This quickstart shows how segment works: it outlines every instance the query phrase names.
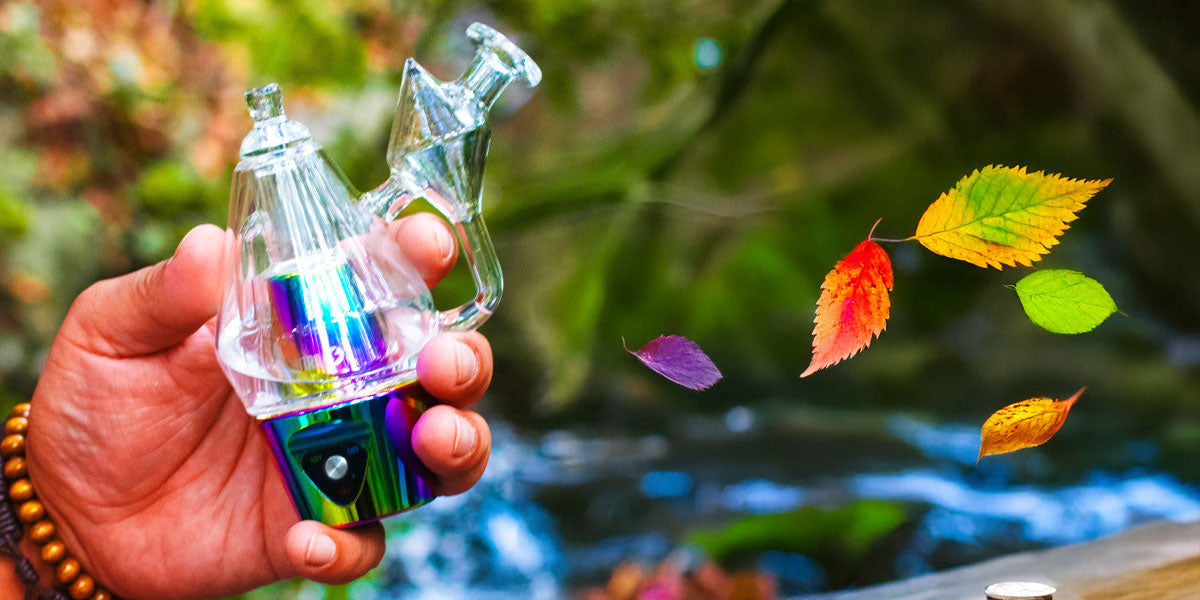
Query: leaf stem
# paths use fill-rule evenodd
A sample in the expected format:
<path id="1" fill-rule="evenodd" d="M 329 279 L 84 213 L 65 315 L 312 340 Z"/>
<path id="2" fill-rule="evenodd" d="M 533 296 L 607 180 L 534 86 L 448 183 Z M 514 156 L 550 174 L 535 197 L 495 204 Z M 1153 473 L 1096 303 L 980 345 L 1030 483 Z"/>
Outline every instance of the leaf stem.
<path id="1" fill-rule="evenodd" d="M 882 220 L 882 218 L 880 218 L 876 220 L 876 221 L 873 225 L 868 234 L 867 239 L 872 241 L 872 237 L 875 230 L 879 224 Z"/>
<path id="2" fill-rule="evenodd" d="M 910 241 L 916 239 L 916 236 L 911 236 L 907 238 L 899 239 L 877 238 L 873 236 L 874 232 L 879 224 L 883 220 L 880 217 L 874 224 L 868 234 L 867 240 L 874 242 L 899 243 Z"/>
<path id="3" fill-rule="evenodd" d="M 868 239 L 875 242 L 894 243 L 901 243 L 915 240 L 918 238 L 915 236 L 909 236 L 911 237 L 900 239 L 895 239 L 883 238 L 869 237 Z"/>

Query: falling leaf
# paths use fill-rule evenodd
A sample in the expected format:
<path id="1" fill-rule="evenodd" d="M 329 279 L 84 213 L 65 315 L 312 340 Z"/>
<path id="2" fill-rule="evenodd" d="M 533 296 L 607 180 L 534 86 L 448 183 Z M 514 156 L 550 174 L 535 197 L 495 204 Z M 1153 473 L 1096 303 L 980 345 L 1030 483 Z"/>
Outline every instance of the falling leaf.
<path id="1" fill-rule="evenodd" d="M 954 189 L 942 194 L 924 213 L 913 237 L 932 252 L 971 263 L 981 267 L 1029 266 L 1047 253 L 1090 198 L 1113 180 L 1081 180 L 1046 174 L 1041 171 L 1027 173 L 1024 167 L 988 166 L 961 179 Z"/>
<path id="2" fill-rule="evenodd" d="M 982 428 L 979 458 L 990 455 L 1006 453 L 1043 444 L 1051 438 L 1063 425 L 1071 408 L 1086 389 L 1086 386 L 1065 400 L 1057 400 L 1049 398 L 1032 398 L 1006 406 L 993 414 L 986 420 Z"/>
<path id="3" fill-rule="evenodd" d="M 1050 332 L 1064 334 L 1075 334 L 1090 331 L 1104 321 L 1108 316 L 1117 311 L 1117 306 L 1102 284 L 1076 271 L 1060 269 L 1034 271 L 1016 284 L 1015 289 L 1026 313 L 1033 322 Z"/>
<path id="4" fill-rule="evenodd" d="M 826 275 L 817 307 L 815 322 L 812 361 L 800 377 L 805 377 L 821 369 L 835 364 L 858 353 L 883 331 L 890 313 L 890 299 L 888 293 L 893 287 L 893 275 L 889 257 L 881 247 L 868 239 L 859 244 Z"/>
<path id="5" fill-rule="evenodd" d="M 699 346 L 686 337 L 675 335 L 659 336 L 635 352 L 626 346 L 626 350 L 637 357 L 649 368 L 678 384 L 694 390 L 703 390 L 710 387 L 723 377 L 715 365 Z"/>

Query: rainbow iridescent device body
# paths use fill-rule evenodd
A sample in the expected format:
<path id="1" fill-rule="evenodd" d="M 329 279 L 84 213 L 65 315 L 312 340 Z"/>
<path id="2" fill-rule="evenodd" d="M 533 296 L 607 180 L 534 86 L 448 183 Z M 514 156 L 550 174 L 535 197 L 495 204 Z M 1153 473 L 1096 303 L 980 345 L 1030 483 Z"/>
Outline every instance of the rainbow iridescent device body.
<path id="1" fill-rule="evenodd" d="M 467 31 L 478 48 L 471 66 L 458 81 L 441 83 L 410 58 L 406 65 L 387 157 L 392 175 L 383 185 L 360 196 L 312 138 L 309 129 L 285 116 L 278 85 L 272 84 L 246 92 L 255 127 L 243 142 L 231 192 L 224 297 L 218 318 L 217 355 L 248 413 L 260 420 L 300 517 L 342 527 L 373 520 L 424 504 L 433 498 L 427 475 L 411 449 L 411 430 L 429 400 L 416 382 L 416 356 L 426 342 L 442 330 L 473 330 L 489 316 L 502 295 L 501 271 L 480 214 L 482 174 L 489 143 L 488 109 L 514 78 L 536 86 L 541 72 L 525 53 L 495 31 L 476 22 Z M 394 218 L 416 198 L 424 198 L 452 223 L 478 290 L 472 302 L 448 311 L 437 311 L 421 277 L 398 250 Z"/>

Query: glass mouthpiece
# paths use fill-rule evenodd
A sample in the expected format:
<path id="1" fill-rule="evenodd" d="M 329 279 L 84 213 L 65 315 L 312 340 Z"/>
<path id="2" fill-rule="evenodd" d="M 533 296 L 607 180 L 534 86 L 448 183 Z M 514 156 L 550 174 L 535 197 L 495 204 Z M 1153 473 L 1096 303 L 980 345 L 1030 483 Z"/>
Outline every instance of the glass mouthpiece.
<path id="1" fill-rule="evenodd" d="M 245 93 L 245 99 L 251 116 L 254 120 L 254 128 L 243 140 L 239 153 L 244 157 L 261 155 L 288 147 L 295 143 L 310 140 L 311 134 L 307 127 L 295 121 L 287 119 L 283 108 L 281 88 L 276 82 L 251 89 Z"/>
<path id="2" fill-rule="evenodd" d="M 505 63 L 513 76 L 524 81 L 530 87 L 536 87 L 542 78 L 541 70 L 533 60 L 522 50 L 503 35 L 494 29 L 481 23 L 475 22 L 470 25 L 467 30 L 467 37 L 476 43 L 480 50 L 489 50 Z"/>
<path id="3" fill-rule="evenodd" d="M 244 95 L 252 118 L 257 122 L 276 117 L 284 117 L 281 88 L 277 83 L 269 83 L 269 84 L 248 90 Z"/>

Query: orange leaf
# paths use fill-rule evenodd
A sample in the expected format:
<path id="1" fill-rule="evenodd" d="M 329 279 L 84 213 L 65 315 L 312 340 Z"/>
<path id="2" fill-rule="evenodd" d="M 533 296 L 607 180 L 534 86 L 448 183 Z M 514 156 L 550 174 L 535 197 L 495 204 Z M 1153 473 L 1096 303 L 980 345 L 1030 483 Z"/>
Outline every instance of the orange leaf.
<path id="1" fill-rule="evenodd" d="M 1081 180 L 1046 174 L 1041 171 L 1030 173 L 1023 167 L 988 166 L 965 177 L 951 190 L 942 194 L 923 214 L 913 238 L 933 252 L 984 267 L 1029 266 L 1047 253 L 1091 197 L 1113 180 Z"/>
<path id="2" fill-rule="evenodd" d="M 889 257 L 881 247 L 868 239 L 858 245 L 827 274 L 822 285 L 822 292 L 818 301 L 815 321 L 812 362 L 800 377 L 805 377 L 821 369 L 835 364 L 858 353 L 883 331 L 890 313 L 890 301 L 888 293 L 893 287 L 893 275 Z"/>
<path id="3" fill-rule="evenodd" d="M 1086 388 L 1086 386 L 1067 399 L 1061 401 L 1049 398 L 1032 398 L 1009 405 L 992 414 L 985 422 L 982 428 L 979 458 L 989 455 L 1006 453 L 1043 444 L 1051 438 L 1064 424 L 1070 410 Z"/>

